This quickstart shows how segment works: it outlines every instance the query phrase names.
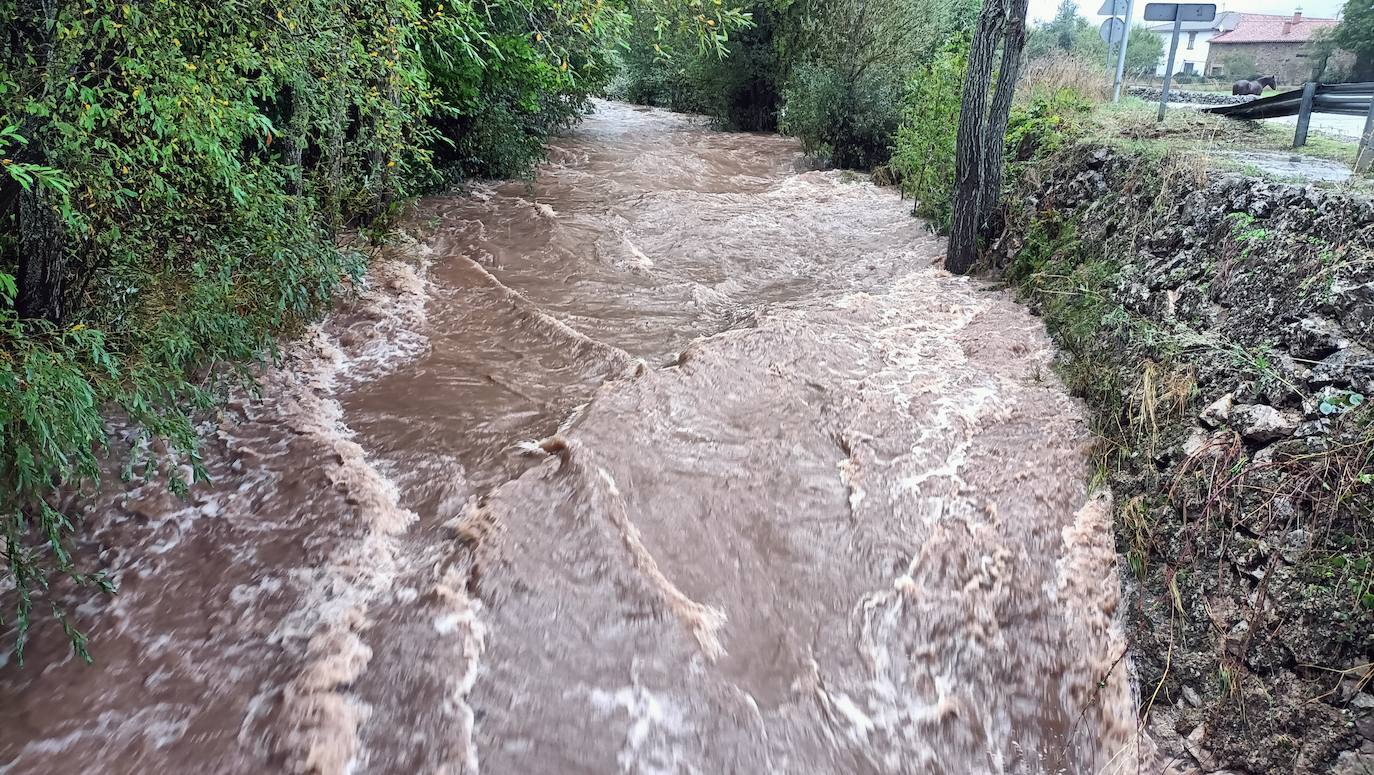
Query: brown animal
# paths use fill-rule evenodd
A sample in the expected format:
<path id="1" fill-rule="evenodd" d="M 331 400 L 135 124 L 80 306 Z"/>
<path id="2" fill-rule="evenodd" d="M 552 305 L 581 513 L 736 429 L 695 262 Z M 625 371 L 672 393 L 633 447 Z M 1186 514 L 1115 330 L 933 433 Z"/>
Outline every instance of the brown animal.
<path id="1" fill-rule="evenodd" d="M 1277 76 L 1266 76 L 1254 81 L 1242 80 L 1234 82 L 1232 88 L 1232 96 L 1258 96 L 1262 95 L 1263 89 L 1266 87 L 1277 91 Z"/>

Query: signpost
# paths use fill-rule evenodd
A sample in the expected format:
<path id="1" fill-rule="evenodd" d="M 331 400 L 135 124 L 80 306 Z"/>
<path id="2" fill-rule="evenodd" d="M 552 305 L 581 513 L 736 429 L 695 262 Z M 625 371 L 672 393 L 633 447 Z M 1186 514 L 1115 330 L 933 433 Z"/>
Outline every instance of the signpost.
<path id="1" fill-rule="evenodd" d="M 1116 47 L 1124 42 L 1126 25 L 1120 18 L 1112 17 L 1103 22 L 1099 30 L 1100 37 L 1107 45 L 1107 65 L 1110 71 L 1113 65 Z"/>
<path id="2" fill-rule="evenodd" d="M 1147 3 L 1145 10 L 1145 21 L 1173 22 L 1172 33 L 1157 120 L 1163 122 L 1165 115 L 1174 69 L 1181 27 L 1184 22 L 1208 22 L 1214 20 L 1216 15 L 1216 5 L 1209 3 Z"/>
<path id="3" fill-rule="evenodd" d="M 1104 0 L 1098 14 L 1112 17 L 1105 21 L 1100 31 L 1103 38 L 1108 44 L 1108 64 L 1111 65 L 1111 52 L 1113 41 L 1117 44 L 1113 102 L 1119 102 L 1122 85 L 1126 51 L 1129 38 L 1129 26 L 1133 8 L 1134 0 Z"/>
<path id="4" fill-rule="evenodd" d="M 1355 165 L 1355 172 L 1361 174 L 1370 172 L 1374 165 L 1374 100 L 1371 101 Z"/>
<path id="5" fill-rule="evenodd" d="M 1100 36 L 1109 47 L 1115 46 L 1123 41 L 1125 37 L 1126 24 L 1120 18 L 1112 17 L 1103 22 L 1099 30 Z"/>

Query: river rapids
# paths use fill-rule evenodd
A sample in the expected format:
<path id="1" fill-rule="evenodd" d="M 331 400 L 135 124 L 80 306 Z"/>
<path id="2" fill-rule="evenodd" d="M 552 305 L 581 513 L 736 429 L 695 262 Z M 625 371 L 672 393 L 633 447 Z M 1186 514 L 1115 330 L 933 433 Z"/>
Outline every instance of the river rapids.
<path id="1" fill-rule="evenodd" d="M 697 119 L 603 102 L 593 116 L 554 144 L 537 178 L 421 202 L 405 255 L 377 263 L 364 290 L 288 352 L 255 394 L 234 401 L 205 433 L 212 482 L 177 500 L 152 483 L 88 501 L 92 546 L 121 587 L 115 599 L 76 599 L 97 664 L 75 663 L 55 626 L 41 628 L 23 665 L 0 666 L 0 773 L 252 773 L 1136 773 L 1139 767 L 1134 694 L 1117 613 L 1119 588 L 1107 497 L 1088 492 L 1090 436 L 1083 412 L 1052 372 L 1053 349 L 1039 321 L 1001 290 L 938 269 L 943 248 L 895 193 L 843 172 L 806 171 L 794 142 L 774 135 L 715 133 Z"/>

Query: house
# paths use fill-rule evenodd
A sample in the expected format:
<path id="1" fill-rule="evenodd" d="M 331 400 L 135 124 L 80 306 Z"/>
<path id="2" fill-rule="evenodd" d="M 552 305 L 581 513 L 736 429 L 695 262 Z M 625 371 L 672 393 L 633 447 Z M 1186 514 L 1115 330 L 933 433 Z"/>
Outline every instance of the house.
<path id="1" fill-rule="evenodd" d="M 1205 72 L 1212 76 L 1247 78 L 1258 75 L 1277 75 L 1280 84 L 1296 84 L 1311 79 L 1313 66 L 1313 42 L 1320 31 L 1332 29 L 1340 23 L 1338 19 L 1305 17 L 1300 8 L 1290 15 L 1240 13 L 1238 21 L 1233 28 L 1211 38 Z M 1349 56 L 1346 52 L 1336 52 L 1330 65 L 1337 66 Z"/>
<path id="2" fill-rule="evenodd" d="M 1235 28 L 1242 14 L 1234 12 L 1223 12 L 1217 14 L 1214 20 L 1209 22 L 1185 22 L 1180 27 L 1180 37 L 1174 71 L 1178 73 L 1201 75 L 1206 73 L 1211 41 Z M 1155 74 L 1163 77 L 1167 63 L 1167 54 L 1173 31 L 1173 23 L 1147 27 L 1152 32 L 1162 37 L 1165 54 L 1158 63 Z"/>

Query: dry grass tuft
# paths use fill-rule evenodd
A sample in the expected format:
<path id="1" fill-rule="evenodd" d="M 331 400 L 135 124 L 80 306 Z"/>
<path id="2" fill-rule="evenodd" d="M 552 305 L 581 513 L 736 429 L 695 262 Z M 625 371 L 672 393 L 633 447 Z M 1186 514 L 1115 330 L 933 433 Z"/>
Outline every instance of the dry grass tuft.
<path id="1" fill-rule="evenodd" d="M 1072 89 L 1092 102 L 1105 102 L 1110 98 L 1111 86 L 1105 63 L 1095 62 L 1064 52 L 1056 52 L 1027 62 L 1023 69 L 1017 91 L 1019 101 L 1028 101 L 1039 95 L 1051 94 L 1062 89 Z"/>

